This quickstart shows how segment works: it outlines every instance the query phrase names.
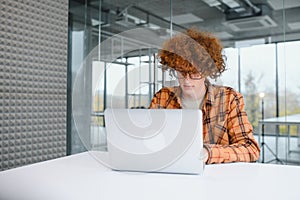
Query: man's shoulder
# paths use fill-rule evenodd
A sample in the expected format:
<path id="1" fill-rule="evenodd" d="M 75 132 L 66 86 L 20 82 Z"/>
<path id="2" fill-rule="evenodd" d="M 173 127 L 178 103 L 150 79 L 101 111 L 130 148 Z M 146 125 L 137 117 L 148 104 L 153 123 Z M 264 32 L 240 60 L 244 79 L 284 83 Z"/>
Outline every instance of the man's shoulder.
<path id="1" fill-rule="evenodd" d="M 243 96 L 240 93 L 233 88 L 229 86 L 219 85 L 212 84 L 211 86 L 213 91 L 215 92 L 213 93 L 222 93 L 223 95 L 232 96 L 230 95 L 235 96 Z"/>
<path id="2" fill-rule="evenodd" d="M 175 86 L 176 87 L 164 87 L 160 89 L 157 93 L 171 94 L 175 94 L 178 90 L 179 88 Z"/>
<path id="3" fill-rule="evenodd" d="M 154 97 L 150 106 L 150 108 L 179 108 L 181 107 L 179 101 L 179 100 L 176 95 L 176 87 L 164 87 L 159 90 L 159 91 L 155 93 Z"/>

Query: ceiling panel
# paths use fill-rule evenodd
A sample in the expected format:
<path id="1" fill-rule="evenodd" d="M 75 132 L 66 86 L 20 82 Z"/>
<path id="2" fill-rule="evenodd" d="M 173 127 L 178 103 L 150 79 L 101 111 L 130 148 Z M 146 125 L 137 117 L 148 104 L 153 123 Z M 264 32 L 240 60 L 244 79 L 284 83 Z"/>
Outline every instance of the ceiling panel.
<path id="1" fill-rule="evenodd" d="M 300 7 L 300 0 L 288 0 L 282 1 L 284 0 L 268 0 L 269 5 L 275 10 L 282 10 L 283 8 L 287 9 L 289 8 Z"/>
<path id="2" fill-rule="evenodd" d="M 296 36 L 299 31 L 300 13 L 300 0 L 288 0 L 284 1 L 286 10 L 282 10 L 282 0 L 252 0 L 248 1 L 242 0 L 229 0 L 239 2 L 240 8 L 231 8 L 224 3 L 217 7 L 209 5 L 202 0 L 173 0 L 171 5 L 169 0 L 104 0 L 102 4 L 102 8 L 108 15 L 102 15 L 102 20 L 105 16 L 109 21 L 106 26 L 101 27 L 102 30 L 113 34 L 139 27 L 150 27 L 158 33 L 157 27 L 169 28 L 170 6 L 172 6 L 173 22 L 173 30 L 177 31 L 181 31 L 192 26 L 196 27 L 203 30 L 212 32 L 219 36 L 226 46 L 234 45 L 234 41 L 239 40 L 249 40 L 258 38 L 271 37 L 274 42 L 283 38 L 287 40 L 295 40 Z M 77 21 L 77 25 L 81 23 L 94 25 L 95 29 L 95 34 L 97 34 L 97 23 L 93 23 L 99 19 L 87 20 L 91 17 L 99 18 L 99 0 L 70 0 L 70 12 Z M 255 21 L 255 18 L 261 18 L 268 19 L 271 23 L 263 26 L 257 29 L 247 29 L 248 26 L 256 24 L 241 25 L 238 31 L 227 25 L 232 24 L 236 21 Z M 253 6 L 262 10 L 255 14 Z M 164 37 L 166 33 L 160 32 L 160 37 Z M 85 11 L 87 11 L 88 15 L 84 15 Z"/>

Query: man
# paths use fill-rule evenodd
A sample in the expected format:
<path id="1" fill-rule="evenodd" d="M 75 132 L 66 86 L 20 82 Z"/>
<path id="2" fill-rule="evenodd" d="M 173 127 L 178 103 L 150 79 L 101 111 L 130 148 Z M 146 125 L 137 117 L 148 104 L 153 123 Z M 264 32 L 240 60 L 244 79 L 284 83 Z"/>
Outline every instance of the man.
<path id="1" fill-rule="evenodd" d="M 220 76 L 225 69 L 225 65 L 222 53 L 223 46 L 221 44 L 220 40 L 209 33 L 204 32 L 193 29 L 189 29 L 184 33 L 177 35 L 165 42 L 162 49 L 159 53 L 160 62 L 163 66 L 163 70 L 168 70 L 171 76 L 176 77 L 179 82 L 179 86 L 166 88 L 163 88 L 155 94 L 149 108 L 182 109 L 201 109 L 203 114 L 203 130 L 204 148 L 207 154 L 205 161 L 209 164 L 213 163 L 242 162 L 253 162 L 258 160 L 260 151 L 259 146 L 253 136 L 253 129 L 244 110 L 244 101 L 242 95 L 230 87 L 212 85 L 206 77 L 210 77 L 214 79 Z"/>

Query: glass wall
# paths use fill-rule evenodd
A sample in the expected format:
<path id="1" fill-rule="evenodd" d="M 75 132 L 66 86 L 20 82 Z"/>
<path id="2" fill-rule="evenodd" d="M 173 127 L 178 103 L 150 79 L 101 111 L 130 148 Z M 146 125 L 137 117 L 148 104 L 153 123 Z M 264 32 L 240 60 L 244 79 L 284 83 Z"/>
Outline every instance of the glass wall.
<path id="1" fill-rule="evenodd" d="M 227 69 L 218 80 L 210 80 L 216 84 L 227 85 L 242 93 L 245 99 L 247 113 L 257 136 L 261 132 L 259 122 L 263 117 L 268 118 L 284 116 L 295 114 L 300 112 L 299 92 L 300 86 L 297 81 L 299 57 L 297 53 L 300 48 L 300 35 L 296 25 L 296 13 L 300 10 L 300 5 L 281 4 L 271 1 L 254 1 L 255 5 L 251 9 L 260 9 L 261 13 L 252 18 L 235 19 L 236 15 L 226 13 L 221 10 L 230 7 L 221 2 L 221 6 L 207 5 L 207 1 L 195 1 L 191 0 L 185 3 L 173 0 L 153 1 L 113 1 L 103 0 L 96 1 L 86 0 L 82 1 L 70 0 L 69 35 L 72 39 L 69 48 L 70 59 L 69 66 L 72 72 L 70 80 L 73 90 L 69 92 L 69 104 L 73 102 L 73 108 L 68 112 L 73 112 L 73 117 L 69 118 L 70 128 L 69 133 L 70 153 L 76 153 L 81 151 L 102 148 L 105 133 L 102 128 L 105 124 L 103 118 L 104 108 L 147 108 L 154 93 L 164 86 L 177 84 L 168 75 L 162 72 L 156 59 L 156 55 L 163 41 L 177 32 L 193 26 L 213 33 L 221 39 L 224 45 L 224 55 L 226 59 Z M 276 135 L 287 136 L 287 126 L 265 126 L 265 133 L 269 135 Z M 258 19 L 265 27 L 249 29 L 254 23 L 243 26 L 237 24 L 238 20 L 245 22 L 249 19 Z M 85 119 L 83 125 L 76 123 L 76 115 L 80 121 L 82 116 L 89 116 L 89 120 Z M 297 136 L 297 126 L 291 126 L 290 132 L 292 136 Z M 241 8 L 247 6 L 239 0 Z M 261 20 L 267 20 L 269 24 L 263 24 Z M 85 134 L 81 135 L 80 130 L 84 130 Z M 265 103 L 262 109 L 262 99 Z"/>

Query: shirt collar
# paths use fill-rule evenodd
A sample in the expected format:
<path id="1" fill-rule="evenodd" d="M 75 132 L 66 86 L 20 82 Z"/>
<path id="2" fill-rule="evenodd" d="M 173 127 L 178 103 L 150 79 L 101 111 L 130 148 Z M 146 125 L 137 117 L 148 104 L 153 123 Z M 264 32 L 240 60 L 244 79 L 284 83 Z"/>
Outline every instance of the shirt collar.
<path id="1" fill-rule="evenodd" d="M 203 100 L 202 109 L 204 108 L 205 110 L 205 106 L 203 105 L 208 105 L 212 106 L 214 102 L 214 98 L 215 100 L 213 93 L 214 95 L 213 91 L 213 87 L 212 85 L 206 77 L 205 82 L 205 84 L 207 89 L 206 94 Z M 176 97 L 177 97 L 178 101 L 178 102 L 182 108 L 182 102 L 181 97 L 182 91 L 180 87 L 178 86 L 174 86 L 176 87 L 173 87 L 171 91 L 174 92 Z"/>
<path id="2" fill-rule="evenodd" d="M 213 105 L 215 99 L 214 95 L 213 88 L 212 84 L 210 83 L 208 79 L 206 79 L 205 82 L 205 84 L 207 88 L 207 92 L 205 97 L 204 100 L 205 101 L 204 104 Z"/>

